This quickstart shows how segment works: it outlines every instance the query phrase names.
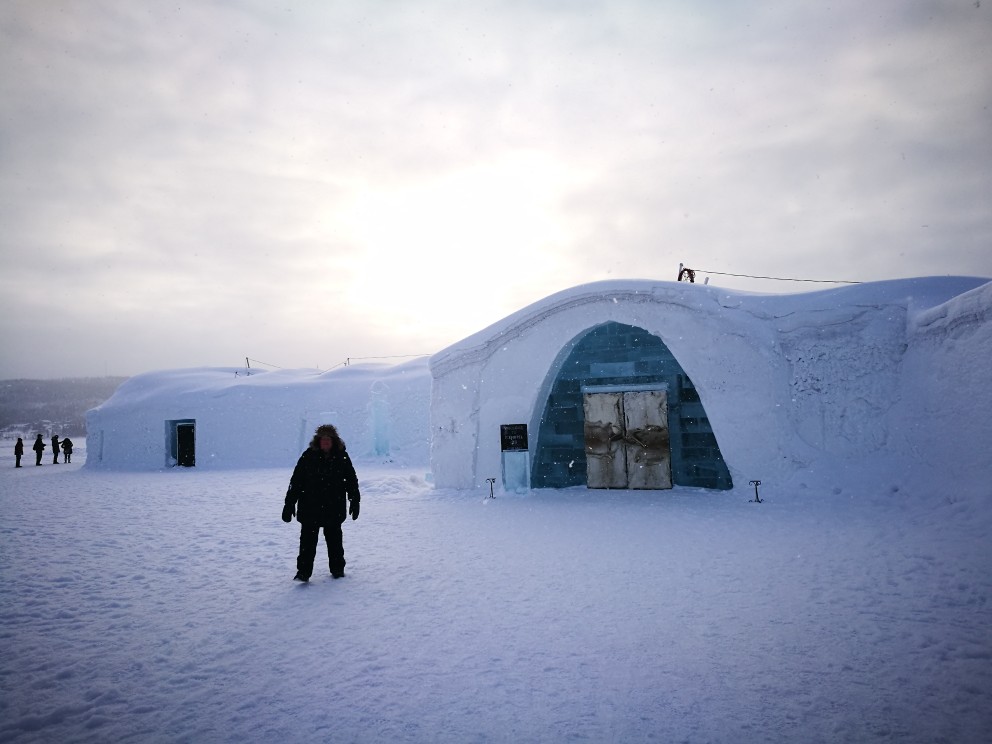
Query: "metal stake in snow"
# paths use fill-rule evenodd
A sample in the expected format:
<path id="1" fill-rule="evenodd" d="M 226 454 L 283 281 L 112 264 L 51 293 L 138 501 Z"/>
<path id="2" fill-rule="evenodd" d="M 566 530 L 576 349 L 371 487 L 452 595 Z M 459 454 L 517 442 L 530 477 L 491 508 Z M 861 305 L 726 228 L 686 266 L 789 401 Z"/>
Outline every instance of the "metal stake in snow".
<path id="1" fill-rule="evenodd" d="M 758 493 L 758 486 L 760 486 L 761 482 L 760 480 L 750 480 L 749 484 L 754 486 L 755 490 L 755 499 L 748 502 L 750 503 L 762 503 Z"/>
<path id="2" fill-rule="evenodd" d="M 488 478 L 486 479 L 490 486 L 490 498 L 494 498 L 494 494 L 493 490 L 495 481 L 497 479 L 493 478 Z"/>

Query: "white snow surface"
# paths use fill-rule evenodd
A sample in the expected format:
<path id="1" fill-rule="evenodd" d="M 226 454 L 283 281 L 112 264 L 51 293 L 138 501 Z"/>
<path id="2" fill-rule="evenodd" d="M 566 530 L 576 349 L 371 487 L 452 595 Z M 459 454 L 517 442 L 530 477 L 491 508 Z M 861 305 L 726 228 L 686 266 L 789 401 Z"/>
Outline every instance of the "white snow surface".
<path id="1" fill-rule="evenodd" d="M 723 492 L 678 488 L 668 491 L 536 490 L 522 494 L 437 488 L 430 482 L 427 439 L 402 434 L 402 457 L 388 463 L 364 450 L 360 409 L 347 421 L 363 495 L 361 517 L 344 525 L 348 576 L 333 581 L 319 555 L 311 583 L 292 582 L 299 529 L 278 519 L 292 466 L 130 470 L 83 467 L 88 445 L 78 444 L 72 464 L 13 467 L 12 442 L 5 442 L 0 462 L 0 740 L 14 742 L 565 742 L 988 742 L 992 723 L 992 513 L 989 361 L 992 357 L 992 284 L 958 284 L 936 297 L 907 299 L 904 286 L 856 287 L 866 307 L 893 307 L 894 324 L 862 324 L 857 348 L 843 348 L 843 323 L 860 322 L 819 295 L 809 313 L 830 313 L 841 325 L 817 347 L 814 332 L 792 336 L 797 349 L 841 351 L 846 367 L 828 366 L 866 405 L 846 407 L 839 425 L 873 446 L 854 453 L 833 445 L 814 400 L 791 406 L 772 444 L 790 453 L 797 431 L 808 436 L 803 459 L 761 483 L 759 504 L 747 482 Z M 763 308 L 781 324 L 806 324 L 787 298 L 728 296 L 719 301 Z M 392 400 L 393 428 L 415 433 L 425 413 L 418 397 L 409 421 L 400 400 Z M 384 371 L 370 366 L 343 374 L 367 389 Z M 866 332 L 880 338 L 876 348 L 862 346 Z M 779 402 L 790 404 L 795 380 Z M 821 381 L 804 380 L 807 395 Z"/>

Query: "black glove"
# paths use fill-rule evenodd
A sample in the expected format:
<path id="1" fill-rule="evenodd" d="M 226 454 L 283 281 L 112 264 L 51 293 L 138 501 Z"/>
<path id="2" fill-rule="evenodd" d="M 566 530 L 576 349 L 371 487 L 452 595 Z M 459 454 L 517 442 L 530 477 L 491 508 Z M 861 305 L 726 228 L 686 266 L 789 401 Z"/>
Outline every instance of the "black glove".
<path id="1" fill-rule="evenodd" d="M 293 505 L 287 503 L 284 507 L 282 513 L 282 520 L 287 523 L 291 522 L 292 519 L 295 514 L 295 510 Z"/>
<path id="2" fill-rule="evenodd" d="M 356 498 L 350 499 L 349 513 L 354 521 L 358 518 L 360 510 L 360 499 Z"/>

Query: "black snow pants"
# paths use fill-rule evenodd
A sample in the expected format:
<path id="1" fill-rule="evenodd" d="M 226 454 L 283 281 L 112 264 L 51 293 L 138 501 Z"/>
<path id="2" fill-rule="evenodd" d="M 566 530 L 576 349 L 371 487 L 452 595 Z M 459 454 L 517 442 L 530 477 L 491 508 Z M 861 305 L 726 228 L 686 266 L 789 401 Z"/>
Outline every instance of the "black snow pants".
<path id="1" fill-rule="evenodd" d="M 309 579 L 312 574 L 319 537 L 320 526 L 311 524 L 301 524 L 300 547 L 297 562 L 298 573 L 301 578 Z M 342 575 L 346 564 L 343 548 L 343 539 L 341 523 L 337 523 L 323 528 L 328 557 L 328 566 L 332 575 Z"/>

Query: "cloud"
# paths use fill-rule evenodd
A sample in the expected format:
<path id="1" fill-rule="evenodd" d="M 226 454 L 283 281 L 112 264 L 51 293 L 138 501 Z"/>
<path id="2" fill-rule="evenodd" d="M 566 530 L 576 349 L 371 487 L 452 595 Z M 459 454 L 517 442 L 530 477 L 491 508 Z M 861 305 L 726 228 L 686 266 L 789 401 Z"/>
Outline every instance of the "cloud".
<path id="1" fill-rule="evenodd" d="M 132 4 L 7 3 L 1 10 L 0 79 L 0 256 L 9 270 L 0 280 L 0 339 L 12 353 L 0 376 L 50 376 L 34 346 L 49 320 L 69 308 L 78 325 L 74 339 L 46 352 L 44 364 L 61 368 L 86 358 L 120 359 L 118 372 L 205 363 L 260 348 L 285 366 L 314 364 L 312 319 L 328 316 L 317 345 L 344 356 L 436 351 L 532 301 L 574 284 L 612 277 L 675 279 L 679 262 L 734 273 L 864 279 L 938 273 L 990 274 L 992 148 L 986 130 L 992 87 L 986 51 L 992 32 L 989 8 L 955 0 L 865 5 L 851 1 L 822 6 L 737 2 L 708 7 L 682 2 L 506 3 L 491 7 L 449 2 Z M 798 291 L 808 287 L 722 278 L 722 284 L 753 290 Z M 138 330 L 165 341 L 142 356 L 131 342 Z"/>

